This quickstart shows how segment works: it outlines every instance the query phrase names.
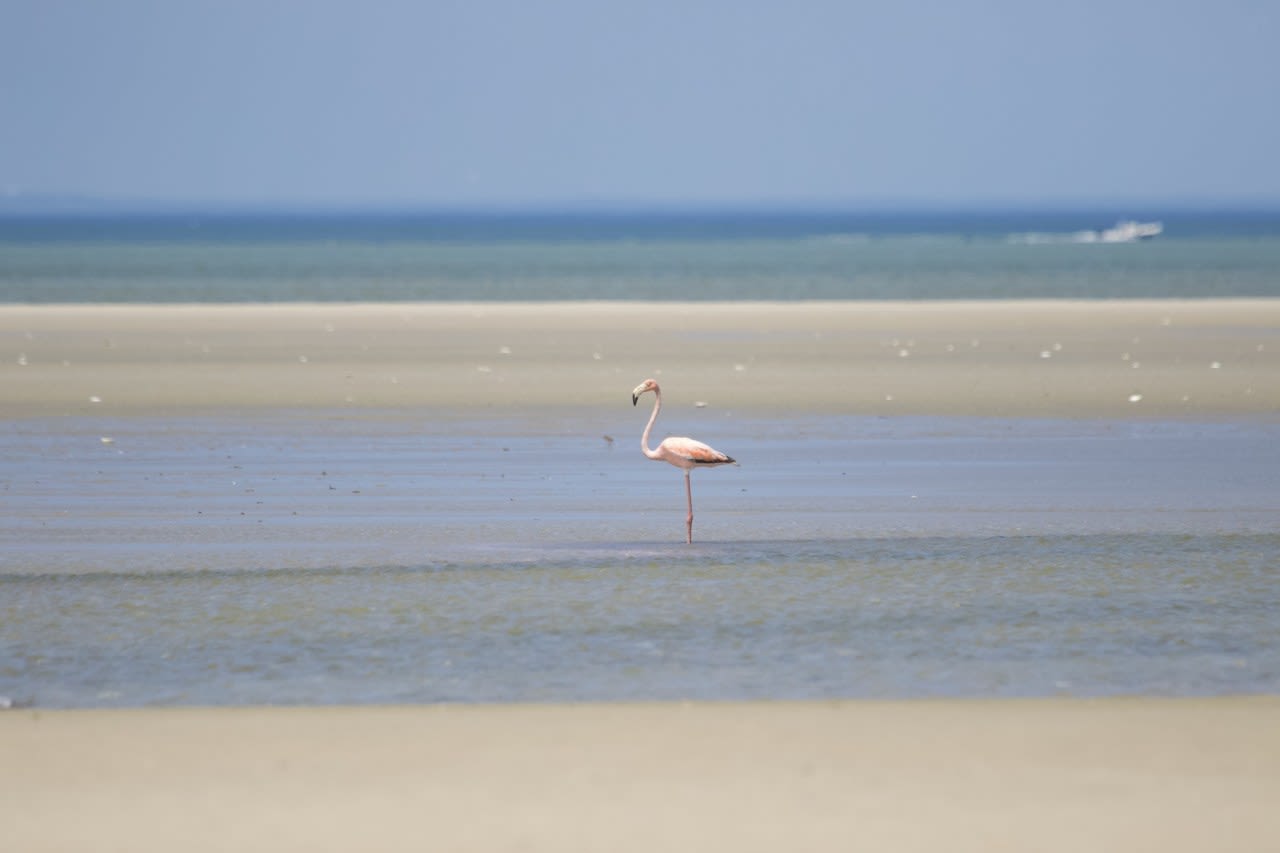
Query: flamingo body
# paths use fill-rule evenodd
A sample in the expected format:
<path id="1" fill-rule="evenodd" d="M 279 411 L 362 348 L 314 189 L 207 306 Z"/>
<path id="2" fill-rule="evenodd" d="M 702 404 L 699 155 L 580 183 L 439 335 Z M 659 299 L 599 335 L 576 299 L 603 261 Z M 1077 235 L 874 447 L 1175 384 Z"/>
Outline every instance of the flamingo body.
<path id="1" fill-rule="evenodd" d="M 691 470 L 700 467 L 711 467 L 727 464 L 736 464 L 736 460 L 704 443 L 688 437 L 667 437 L 654 450 L 649 447 L 650 434 L 661 408 L 661 392 L 658 383 L 652 379 L 648 379 L 632 391 L 633 405 L 637 405 L 640 394 L 652 391 L 655 396 L 655 405 L 641 438 L 641 449 L 646 457 L 668 463 L 684 470 L 688 512 L 686 520 L 686 541 L 691 544 L 693 515 L 690 478 Z"/>
<path id="2" fill-rule="evenodd" d="M 734 459 L 702 442 L 686 437 L 667 437 L 650 453 L 645 453 L 651 458 L 667 462 L 680 468 L 689 470 L 699 467 L 735 463 Z"/>

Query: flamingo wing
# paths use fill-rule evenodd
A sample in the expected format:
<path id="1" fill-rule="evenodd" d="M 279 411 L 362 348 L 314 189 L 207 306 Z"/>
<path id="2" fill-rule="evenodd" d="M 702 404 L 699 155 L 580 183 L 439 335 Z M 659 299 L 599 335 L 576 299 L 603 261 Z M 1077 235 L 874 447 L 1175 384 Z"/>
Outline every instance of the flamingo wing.
<path id="1" fill-rule="evenodd" d="M 695 465 L 709 465 L 730 464 L 736 462 L 733 458 L 717 450 L 702 442 L 686 437 L 668 437 L 661 442 L 660 448 L 673 456 Z"/>

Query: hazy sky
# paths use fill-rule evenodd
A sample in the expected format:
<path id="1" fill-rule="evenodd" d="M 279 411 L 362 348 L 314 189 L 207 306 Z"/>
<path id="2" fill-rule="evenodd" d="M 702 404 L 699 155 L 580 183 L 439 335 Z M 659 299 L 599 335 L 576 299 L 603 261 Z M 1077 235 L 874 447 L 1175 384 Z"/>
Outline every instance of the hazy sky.
<path id="1" fill-rule="evenodd" d="M 164 201 L 302 205 L 809 204 L 831 205 L 1191 201 L 1280 202 L 1280 4 L 1274 0 L 1138 0 L 870 2 L 643 0 L 422 0 L 418 2 L 226 0 L 0 0 L 0 194 L 71 194 Z"/>

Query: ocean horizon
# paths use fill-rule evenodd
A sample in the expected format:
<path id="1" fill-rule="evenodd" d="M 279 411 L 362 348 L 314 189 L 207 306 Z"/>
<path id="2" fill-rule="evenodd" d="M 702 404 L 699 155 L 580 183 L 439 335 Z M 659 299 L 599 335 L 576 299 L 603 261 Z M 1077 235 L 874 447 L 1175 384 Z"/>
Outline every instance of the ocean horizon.
<path id="1" fill-rule="evenodd" d="M 232 205 L 135 203 L 70 199 L 23 203 L 19 199 L 0 199 L 0 242 L 95 239 L 111 240 L 162 239 L 272 240 L 284 235 L 298 239 L 401 239 L 428 240 L 745 238 L 853 234 L 880 236 L 922 235 L 985 238 L 1024 233 L 1068 233 L 1108 228 L 1120 221 L 1160 221 L 1166 226 L 1166 236 L 1177 238 L 1216 236 L 1280 236 L 1280 203 L 1104 203 L 1073 205 L 948 205 L 890 204 L 871 206 L 731 204 L 714 205 L 602 204 L 455 206 Z"/>

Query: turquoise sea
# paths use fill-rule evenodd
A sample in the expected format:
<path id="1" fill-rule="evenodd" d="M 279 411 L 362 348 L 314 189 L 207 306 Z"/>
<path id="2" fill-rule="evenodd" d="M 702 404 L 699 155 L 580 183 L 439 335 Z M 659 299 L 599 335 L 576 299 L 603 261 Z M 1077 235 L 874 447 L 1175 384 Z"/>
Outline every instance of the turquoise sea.
<path id="1" fill-rule="evenodd" d="M 680 472 L 645 461 L 634 446 L 644 418 L 623 398 L 616 407 L 439 422 L 422 410 L 0 419 L 0 707 L 199 705 L 1280 693 L 1280 423 L 1273 417 L 1201 421 L 835 417 L 803 412 L 765 420 L 707 411 L 664 413 L 664 426 L 708 439 L 743 464 L 695 474 L 695 545 L 684 546 Z M 0 303 L 404 300 L 1280 297 L 1280 215 L 1100 212 L 1089 214 L 899 216 L 182 216 L 0 221 Z M 1129 217 L 1164 220 L 1165 233 L 1147 242 L 1105 244 L 1081 236 Z M 5 340 L 0 358 L 15 359 L 22 342 Z"/>
<path id="2" fill-rule="evenodd" d="M 1156 212 L 1109 211 L 967 213 L 711 213 L 270 215 L 190 214 L 21 218 L 0 216 L 0 302 L 216 302 L 504 300 L 703 300 L 1249 297 L 1280 295 L 1280 212 Z M 1096 242 L 1101 233 L 1126 219 L 1161 222 L 1164 230 L 1156 239 L 1127 243 Z"/>

